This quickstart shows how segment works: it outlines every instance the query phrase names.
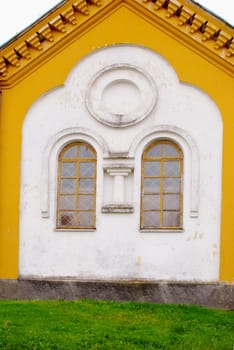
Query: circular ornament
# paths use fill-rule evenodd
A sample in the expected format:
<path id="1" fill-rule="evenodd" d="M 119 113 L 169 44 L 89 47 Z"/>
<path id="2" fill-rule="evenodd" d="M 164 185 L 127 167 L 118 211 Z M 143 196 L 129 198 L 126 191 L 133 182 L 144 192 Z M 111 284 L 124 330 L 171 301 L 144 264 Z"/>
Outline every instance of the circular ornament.
<path id="1" fill-rule="evenodd" d="M 157 93 L 156 87 L 153 80 L 149 74 L 135 66 L 124 64 L 119 64 L 117 65 L 112 65 L 98 72 L 92 79 L 89 84 L 86 96 L 86 105 L 91 115 L 100 122 L 106 125 L 114 127 L 124 127 L 137 123 L 149 115 L 156 103 Z"/>

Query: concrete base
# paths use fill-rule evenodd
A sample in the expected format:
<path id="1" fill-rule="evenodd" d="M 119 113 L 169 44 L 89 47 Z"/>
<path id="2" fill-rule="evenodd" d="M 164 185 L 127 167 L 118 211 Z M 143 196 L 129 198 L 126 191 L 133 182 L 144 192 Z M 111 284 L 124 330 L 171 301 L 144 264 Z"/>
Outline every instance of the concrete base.
<path id="1" fill-rule="evenodd" d="M 64 299 L 71 300 L 85 298 L 104 300 L 127 301 L 133 301 L 178 304 L 194 304 L 211 307 L 234 310 L 234 285 L 223 283 L 191 283 L 169 282 L 159 282 L 155 283 L 151 282 L 133 281 L 121 282 L 85 281 L 63 280 L 41 280 L 37 279 L 27 280 L 0 280 L 0 299 Z"/>

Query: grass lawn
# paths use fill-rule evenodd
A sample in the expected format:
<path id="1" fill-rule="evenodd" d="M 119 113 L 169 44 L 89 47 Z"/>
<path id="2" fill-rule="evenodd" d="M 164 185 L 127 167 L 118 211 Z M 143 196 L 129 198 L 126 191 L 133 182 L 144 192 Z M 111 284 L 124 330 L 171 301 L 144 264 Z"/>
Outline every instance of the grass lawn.
<path id="1" fill-rule="evenodd" d="M 84 300 L 76 301 L 12 301 L 0 300 L 0 349 L 20 350 L 49 349 L 83 349 L 100 349 L 104 350 L 133 349 L 176 349 L 197 350 L 202 349 L 233 350 L 234 342 L 234 312 L 209 309 L 195 306 L 163 305 L 131 302 L 121 303 L 117 302 Z"/>

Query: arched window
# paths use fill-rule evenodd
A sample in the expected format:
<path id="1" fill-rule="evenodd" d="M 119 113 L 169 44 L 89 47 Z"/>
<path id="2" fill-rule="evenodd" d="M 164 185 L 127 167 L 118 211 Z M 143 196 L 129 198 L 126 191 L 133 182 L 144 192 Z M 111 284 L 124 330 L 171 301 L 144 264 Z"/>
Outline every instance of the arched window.
<path id="1" fill-rule="evenodd" d="M 80 229 L 95 228 L 95 216 L 96 194 L 96 152 L 90 145 L 84 142 L 76 142 L 66 145 L 59 154 L 58 167 L 58 185 L 57 208 L 57 228 L 74 229 Z"/>
<path id="2" fill-rule="evenodd" d="M 142 157 L 142 171 L 141 224 L 141 229 L 178 229 L 182 228 L 182 185 L 183 163 L 183 153 L 176 143 L 166 140 L 159 140 L 151 143 L 145 150 Z"/>

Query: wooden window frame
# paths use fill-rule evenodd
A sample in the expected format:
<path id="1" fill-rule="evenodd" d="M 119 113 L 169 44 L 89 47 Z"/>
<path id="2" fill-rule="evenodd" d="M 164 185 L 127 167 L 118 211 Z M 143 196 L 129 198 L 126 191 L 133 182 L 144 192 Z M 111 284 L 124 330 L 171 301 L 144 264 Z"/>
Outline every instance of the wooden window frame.
<path id="1" fill-rule="evenodd" d="M 183 153 L 181 149 L 178 144 L 171 140 L 165 139 L 160 139 L 152 142 L 147 146 L 142 155 L 141 164 L 141 194 L 140 217 L 140 229 L 143 231 L 151 230 L 158 231 L 179 231 L 183 230 L 183 166 L 184 160 Z M 144 195 L 145 197 L 144 180 L 147 178 L 152 178 L 159 179 L 160 183 L 160 192 L 147 192 L 147 195 L 159 195 L 160 206 L 158 210 L 145 210 L 144 205 Z M 179 209 L 166 209 L 168 210 L 163 209 L 163 202 L 165 194 L 168 195 L 172 194 L 175 195 L 179 195 Z M 165 161 L 179 161 L 179 176 L 164 176 L 164 167 Z M 163 212 L 179 212 L 179 225 L 175 226 L 169 226 L 163 225 Z M 160 226 L 146 226 L 144 220 L 144 216 L 146 211 L 151 212 L 160 212 Z M 160 162 L 160 175 L 158 176 L 154 175 L 150 176 L 145 176 L 145 161 L 154 161 Z M 179 192 L 163 192 L 163 186 L 164 180 L 168 178 L 179 178 Z M 162 145 L 162 152 L 161 156 L 154 157 L 152 156 L 147 156 L 147 154 L 151 149 L 158 145 Z M 178 152 L 178 156 L 164 156 L 164 145 L 169 145 L 173 147 Z"/>
<path id="2" fill-rule="evenodd" d="M 59 154 L 58 161 L 57 191 L 57 202 L 56 225 L 56 229 L 61 230 L 96 230 L 96 192 L 97 170 L 97 154 L 94 148 L 87 142 L 78 141 L 76 142 L 72 142 L 63 147 Z M 60 209 L 60 201 L 62 196 L 70 196 L 70 195 L 75 197 L 75 209 Z M 80 192 L 79 179 L 94 179 L 94 187 L 93 192 Z M 78 209 L 78 202 L 81 196 L 93 196 L 93 209 Z M 80 176 L 80 163 L 89 162 L 94 164 L 94 172 L 93 176 Z M 75 180 L 75 193 L 63 193 L 61 189 L 61 184 L 63 179 L 70 179 Z M 76 163 L 76 176 L 62 176 L 62 165 L 65 163 Z M 76 225 L 60 225 L 60 217 L 61 213 L 74 213 Z M 93 225 L 79 225 L 79 213 L 88 213 L 93 213 Z M 78 153 L 77 157 L 71 158 L 65 158 L 63 157 L 66 151 L 77 145 L 77 151 Z M 93 153 L 93 157 L 80 157 L 80 146 L 83 146 Z"/>

